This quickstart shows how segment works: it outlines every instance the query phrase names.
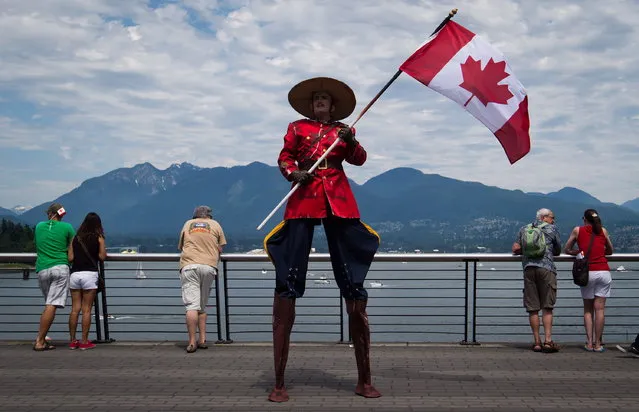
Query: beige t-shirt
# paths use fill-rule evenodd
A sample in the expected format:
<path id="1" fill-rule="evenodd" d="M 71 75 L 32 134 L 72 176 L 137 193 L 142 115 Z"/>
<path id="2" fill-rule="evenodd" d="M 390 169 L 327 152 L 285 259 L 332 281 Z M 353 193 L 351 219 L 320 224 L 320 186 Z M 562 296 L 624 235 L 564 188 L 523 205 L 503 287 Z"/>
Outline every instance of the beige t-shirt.
<path id="1" fill-rule="evenodd" d="M 218 222 L 212 219 L 204 218 L 197 218 L 189 220 L 185 223 L 181 232 L 178 248 L 182 251 L 180 261 L 180 269 L 189 264 L 205 264 L 210 266 L 217 267 L 219 259 L 219 247 L 226 245 L 226 240 L 222 228 Z"/>

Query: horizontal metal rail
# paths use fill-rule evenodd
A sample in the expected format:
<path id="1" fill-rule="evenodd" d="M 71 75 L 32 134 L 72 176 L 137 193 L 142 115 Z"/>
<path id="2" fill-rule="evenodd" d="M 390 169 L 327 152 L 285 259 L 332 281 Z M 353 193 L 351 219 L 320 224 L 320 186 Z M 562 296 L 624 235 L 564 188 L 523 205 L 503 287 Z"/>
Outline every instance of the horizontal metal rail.
<path id="1" fill-rule="evenodd" d="M 469 344 L 492 341 L 530 341 L 530 331 L 522 304 L 522 274 L 519 255 L 479 253 L 459 254 L 412 253 L 391 254 L 377 254 L 365 284 L 370 296 L 368 309 L 374 340 L 392 342 L 460 341 Z M 107 255 L 105 272 L 108 288 L 108 312 L 102 307 L 94 318 L 101 320 L 108 339 L 110 333 L 121 340 L 180 340 L 186 335 L 179 280 L 177 274 L 179 254 L 111 254 Z M 218 334 L 218 343 L 229 343 L 236 339 L 251 341 L 269 341 L 271 337 L 271 317 L 274 282 L 274 271 L 267 254 L 221 254 L 222 270 L 215 283 L 215 298 L 211 296 L 209 314 L 210 332 Z M 306 294 L 298 303 L 294 339 L 344 341 L 348 333 L 344 307 L 333 277 L 329 254 L 311 254 Z M 0 253 L 0 339 L 31 339 L 35 333 L 43 302 L 32 272 L 36 254 Z M 639 319 L 635 315 L 639 267 L 629 267 L 627 271 L 613 271 L 613 295 L 606 304 L 606 337 L 626 341 L 639 331 Z M 556 310 L 554 334 L 566 340 L 578 340 L 583 334 L 582 303 L 578 288 L 572 284 L 569 267 L 574 257 L 563 255 L 556 257 L 560 293 Z M 621 262 L 628 266 L 639 261 L 639 254 L 615 254 L 607 259 L 612 263 Z M 57 318 L 52 334 L 64 337 L 65 322 Z M 147 277 L 139 280 L 132 275 L 141 264 Z M 15 267 L 3 267 L 10 263 Z"/>
<path id="2" fill-rule="evenodd" d="M 486 262 L 521 262 L 521 256 L 501 253 L 377 253 L 374 262 L 463 262 L 467 261 Z M 106 261 L 123 262 L 178 262 L 180 254 L 153 253 L 115 254 L 108 253 Z M 233 262 L 269 262 L 268 256 L 263 253 L 258 254 L 224 253 L 220 257 L 220 261 Z M 0 263 L 35 263 L 36 253 L 0 253 Z M 639 254 L 633 253 L 621 253 L 607 256 L 608 262 L 639 262 Z M 330 255 L 326 253 L 311 253 L 309 262 L 330 262 Z M 555 262 L 572 262 L 575 257 L 563 254 L 555 257 Z"/>

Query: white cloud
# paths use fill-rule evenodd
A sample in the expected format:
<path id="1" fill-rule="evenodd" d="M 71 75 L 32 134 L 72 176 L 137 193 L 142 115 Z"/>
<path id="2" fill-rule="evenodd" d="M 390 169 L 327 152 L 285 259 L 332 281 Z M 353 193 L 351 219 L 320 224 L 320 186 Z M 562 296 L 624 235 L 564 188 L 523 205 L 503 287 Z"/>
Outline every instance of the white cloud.
<path id="1" fill-rule="evenodd" d="M 27 204 L 33 206 L 55 199 L 61 194 L 66 193 L 74 189 L 78 185 L 78 181 L 66 181 L 47 179 L 38 180 L 34 179 L 29 181 L 29 191 L 40 195 L 36 198 L 26 194 L 24 188 L 17 185 L 6 182 L 0 183 L 0 202 L 7 205 L 6 208 L 14 207 L 20 204 L 24 205 Z M 12 199 L 37 199 L 35 203 L 27 202 L 17 202 Z"/>
<path id="2" fill-rule="evenodd" d="M 53 151 L 65 180 L 64 190 L 109 170 L 148 161 L 161 168 L 186 160 L 201 167 L 228 166 L 260 161 L 274 165 L 287 124 L 298 117 L 285 100 L 288 91 L 295 82 L 317 74 L 341 78 L 351 85 L 359 98 L 356 115 L 454 6 L 433 1 L 387 0 L 378 2 L 325 0 L 307 1 L 284 0 L 220 1 L 196 0 L 173 1 L 154 9 L 142 0 L 5 0 L 0 18 L 3 34 L 0 38 L 0 163 L 31 162 L 29 177 L 0 188 L 1 206 L 45 201 L 64 192 L 34 190 L 35 181 L 49 175 L 45 167 L 38 171 L 33 154 L 44 157 Z M 531 191 L 553 191 L 565 186 L 576 186 L 606 201 L 621 202 L 639 196 L 636 188 L 637 122 L 639 106 L 638 44 L 639 33 L 634 20 L 639 4 L 628 1 L 566 1 L 467 0 L 458 2 L 456 20 L 501 48 L 529 93 L 533 147 L 531 153 L 512 167 L 490 132 L 460 108 L 403 74 L 357 124 L 358 136 L 370 154 L 365 167 L 348 167 L 349 175 L 359 182 L 394 167 L 413 166 L 426 172 L 503 187 Z"/>

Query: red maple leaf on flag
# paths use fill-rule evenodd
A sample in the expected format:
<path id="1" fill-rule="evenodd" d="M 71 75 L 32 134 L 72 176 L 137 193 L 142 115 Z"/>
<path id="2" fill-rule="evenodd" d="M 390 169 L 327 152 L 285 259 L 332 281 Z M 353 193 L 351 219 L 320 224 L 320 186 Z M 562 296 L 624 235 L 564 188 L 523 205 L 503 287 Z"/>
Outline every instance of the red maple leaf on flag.
<path id="1" fill-rule="evenodd" d="M 508 85 L 497 84 L 510 75 L 505 72 L 506 61 L 496 62 L 491 58 L 482 71 L 481 66 L 481 59 L 476 61 L 470 55 L 465 62 L 461 64 L 462 73 L 464 81 L 459 86 L 467 90 L 472 94 L 463 106 L 466 106 L 473 97 L 477 97 L 486 107 L 489 102 L 504 104 L 514 95 L 510 92 Z"/>

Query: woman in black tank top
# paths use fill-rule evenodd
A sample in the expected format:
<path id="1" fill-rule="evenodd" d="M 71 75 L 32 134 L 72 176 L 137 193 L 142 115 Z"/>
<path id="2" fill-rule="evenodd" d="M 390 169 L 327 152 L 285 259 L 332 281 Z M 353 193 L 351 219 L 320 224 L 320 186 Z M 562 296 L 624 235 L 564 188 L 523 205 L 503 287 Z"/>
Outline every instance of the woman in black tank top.
<path id="1" fill-rule="evenodd" d="M 88 337 L 91 324 L 91 313 L 97 290 L 99 273 L 99 262 L 106 258 L 106 248 L 104 238 L 104 232 L 100 217 L 92 212 L 87 214 L 70 245 L 67 258 L 72 262 L 71 273 L 71 285 L 72 307 L 69 317 L 70 349 L 93 349 L 96 345 L 89 341 Z M 82 338 L 80 342 L 76 338 L 76 330 L 80 312 L 82 315 Z"/>

